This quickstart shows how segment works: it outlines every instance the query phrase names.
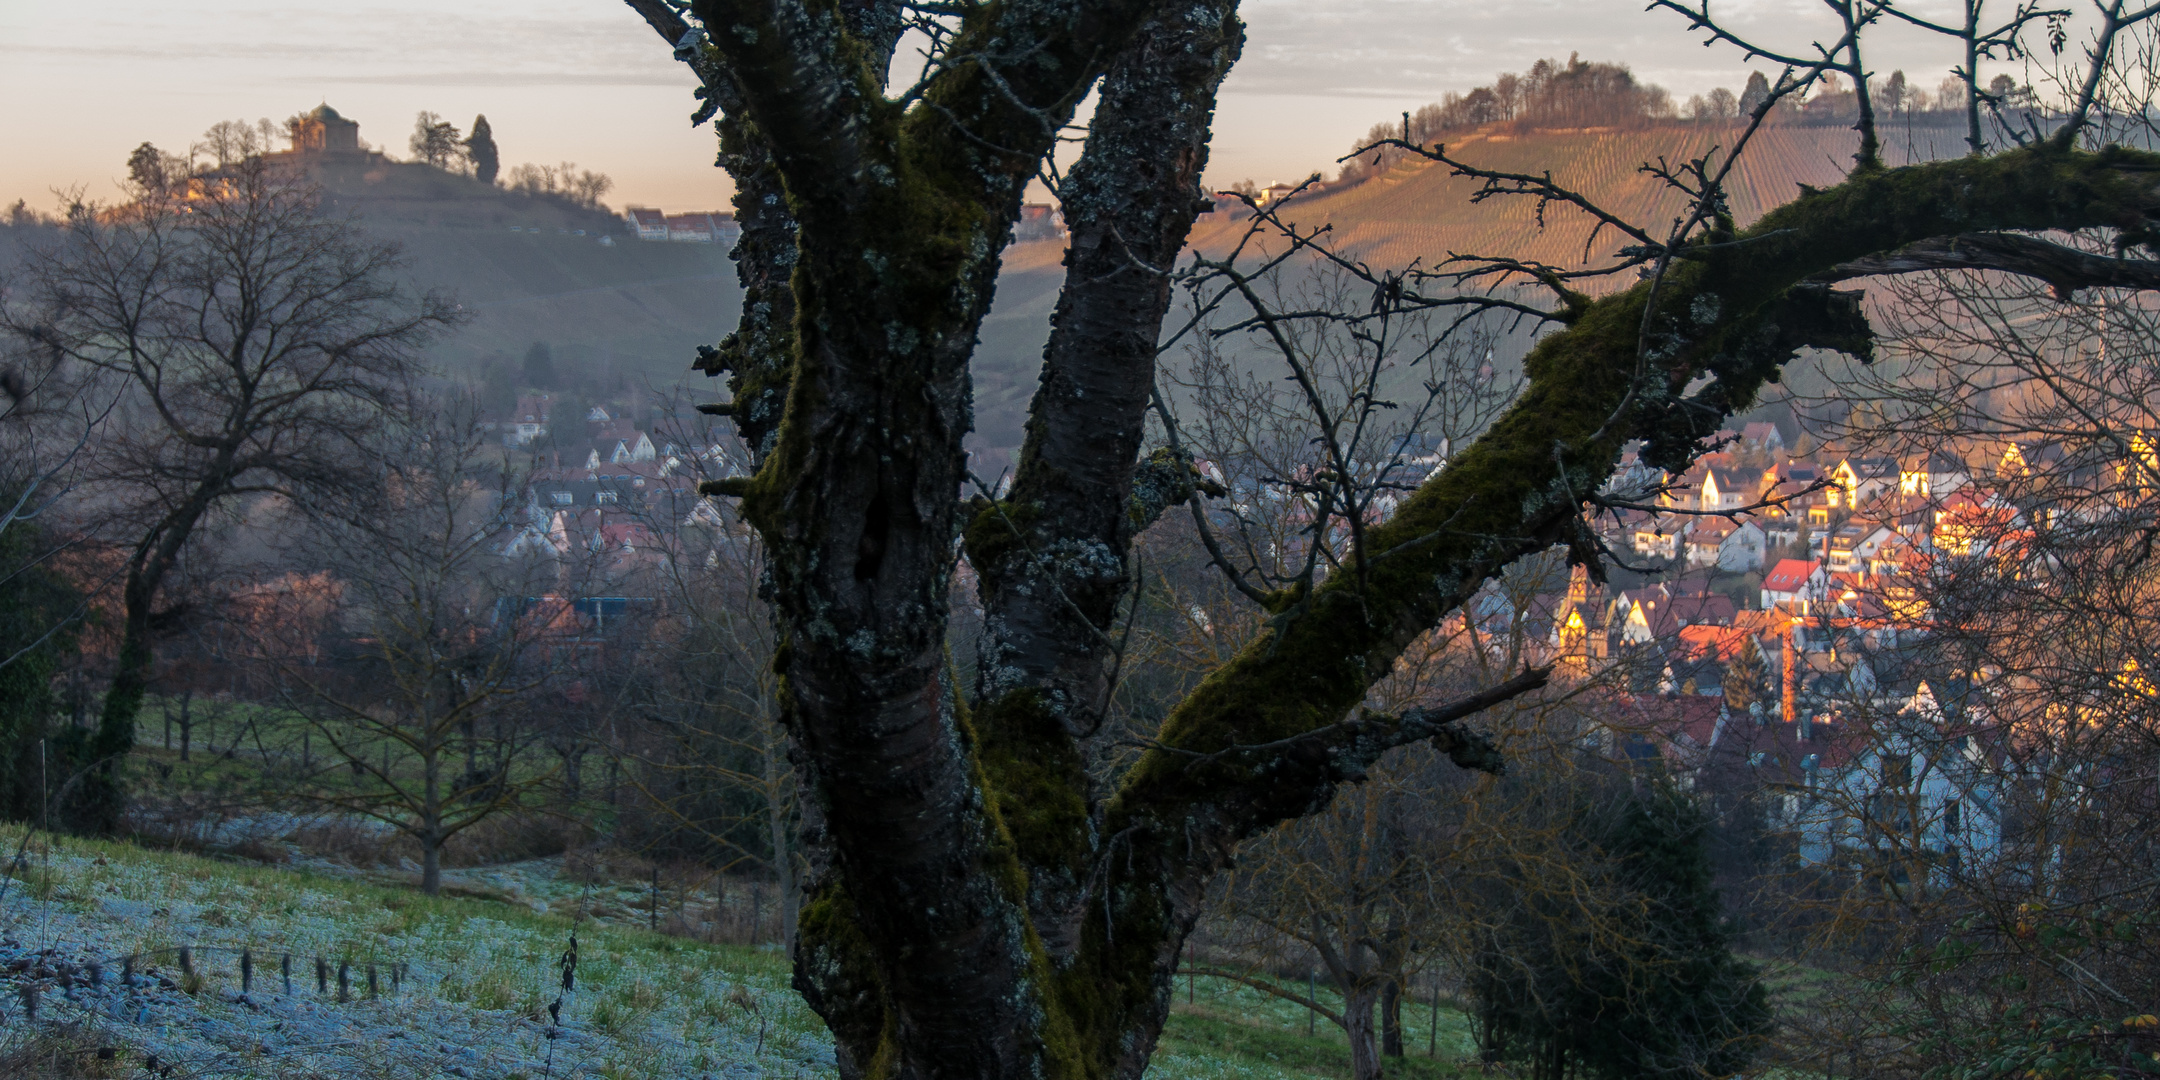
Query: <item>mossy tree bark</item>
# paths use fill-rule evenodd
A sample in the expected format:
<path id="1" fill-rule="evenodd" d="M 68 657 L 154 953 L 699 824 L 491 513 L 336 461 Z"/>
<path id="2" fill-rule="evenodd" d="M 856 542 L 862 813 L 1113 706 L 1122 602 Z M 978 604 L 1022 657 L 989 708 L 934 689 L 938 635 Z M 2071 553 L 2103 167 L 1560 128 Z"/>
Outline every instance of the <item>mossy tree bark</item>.
<path id="1" fill-rule="evenodd" d="M 1800 349 L 1870 350 L 1857 295 L 1827 288 L 1895 254 L 1925 264 L 1930 240 L 1992 231 L 2141 225 L 2159 203 L 2155 155 L 2042 148 L 1895 170 L 1870 169 L 1683 253 L 1663 279 L 1596 302 L 1577 297 L 1527 359 L 1528 389 L 1504 416 L 1368 536 L 1366 565 L 1280 603 L 1281 619 L 1173 710 L 1152 749 L 1108 791 L 1092 789 L 1085 764 L 1130 537 L 1193 482 L 1178 462 L 1140 458 L 1140 421 L 1168 290 L 1162 276 L 1193 217 L 1213 94 L 1239 43 L 1228 3 L 1044 0 L 969 8 L 919 97 L 900 103 L 883 96 L 891 43 L 875 8 L 758 0 L 706 0 L 693 6 L 707 37 L 659 4 L 631 1 L 671 43 L 685 41 L 712 98 L 730 110 L 726 156 L 771 164 L 744 186 L 780 184 L 792 222 L 790 334 L 776 332 L 768 305 L 750 304 L 727 364 L 775 374 L 788 398 L 756 477 L 714 488 L 739 497 L 771 549 L 784 713 L 810 797 L 811 840 L 827 856 L 806 884 L 795 983 L 832 1027 L 846 1077 L 1138 1077 L 1157 1042 L 1182 946 L 1209 884 L 1243 837 L 1318 807 L 1392 747 L 1429 739 L 1464 766 L 1494 768 L 1492 749 L 1455 722 L 1543 682 L 1536 670 L 1445 708 L 1390 717 L 1360 713 L 1361 698 L 1410 642 L 1517 557 L 1579 539 L 1581 510 L 1635 438 L 1654 464 L 1677 468 Z M 969 357 L 1024 186 L 1075 103 L 1100 78 L 1104 87 L 1083 162 L 1068 181 L 1069 273 L 1012 493 L 962 512 Z M 972 693 L 947 684 L 946 587 L 962 527 L 994 618 L 986 678 Z M 2066 274 L 2065 288 L 2144 271 L 2118 259 L 2084 271 L 2028 253 L 1987 265 Z M 762 242 L 744 258 L 768 259 L 783 246 Z"/>

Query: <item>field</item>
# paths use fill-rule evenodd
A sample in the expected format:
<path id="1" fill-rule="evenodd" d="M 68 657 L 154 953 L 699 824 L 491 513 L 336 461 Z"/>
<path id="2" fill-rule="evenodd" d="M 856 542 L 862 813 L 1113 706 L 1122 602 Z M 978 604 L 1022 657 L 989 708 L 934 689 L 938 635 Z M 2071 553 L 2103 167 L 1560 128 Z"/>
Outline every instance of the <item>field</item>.
<path id="1" fill-rule="evenodd" d="M 645 931 L 621 897 L 528 867 L 453 875 L 470 895 L 430 898 L 383 878 L 239 863 L 100 841 L 29 839 L 10 828 L 3 858 L 19 851 L 0 903 L 0 1076 L 139 1076 L 152 1054 L 170 1076 L 254 1078 L 560 1078 L 831 1077 L 831 1049 L 818 1020 L 788 987 L 787 966 L 777 948 L 718 944 Z M 1322 1021 L 1308 1038 L 1303 1010 L 1217 980 L 1180 981 L 1175 1011 L 1149 1077 L 1163 1079 L 1347 1077 L 1347 1053 L 1341 1035 Z M 1437 1029 L 1437 1058 L 1424 1058 L 1433 1015 L 1421 1004 L 1404 1010 L 1413 1053 L 1390 1070 L 1405 1077 L 1451 1077 L 1468 1047 L 1464 1017 L 1443 1005 Z M 562 994 L 561 960 L 576 935 L 575 989 Z M 8 1072 L 43 1052 L 40 1070 Z M 242 988 L 241 951 L 246 950 L 253 976 Z"/>

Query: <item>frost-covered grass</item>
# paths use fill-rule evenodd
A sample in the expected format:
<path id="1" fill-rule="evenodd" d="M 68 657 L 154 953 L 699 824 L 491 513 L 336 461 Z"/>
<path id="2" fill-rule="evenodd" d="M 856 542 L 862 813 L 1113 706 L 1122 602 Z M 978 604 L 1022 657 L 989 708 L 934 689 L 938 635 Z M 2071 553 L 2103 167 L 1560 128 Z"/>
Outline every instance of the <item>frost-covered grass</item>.
<path id="1" fill-rule="evenodd" d="M 45 852 L 35 844 L 0 905 L 0 989 L 9 1021 L 25 1011 L 24 985 L 40 987 L 44 1022 L 93 1024 L 107 1044 L 179 1065 L 187 1075 L 230 1077 L 571 1077 L 828 1076 L 833 1070 L 822 1025 L 789 989 L 785 960 L 774 951 L 694 942 L 621 926 L 582 922 L 509 904 L 448 898 L 291 869 L 233 864 L 115 844 L 68 840 Z M 546 1012 L 561 987 L 559 960 L 575 932 L 578 939 L 577 983 L 554 1024 Z M 349 968 L 353 1002 L 316 992 L 317 959 Z M 243 947 L 253 950 L 254 992 L 242 996 L 237 960 Z M 138 986 L 119 986 L 125 956 L 137 955 Z M 198 981 L 183 976 L 176 949 L 188 945 Z M 383 997 L 367 1001 L 365 973 L 372 963 Z M 292 956 L 292 994 L 285 994 L 280 962 Z M 406 964 L 396 995 L 390 994 L 390 966 Z M 92 961 L 100 963 L 100 986 L 83 986 Z"/>
<path id="2" fill-rule="evenodd" d="M 178 1076 L 260 1078 L 462 1077 L 501 1080 L 833 1076 L 831 1047 L 820 1022 L 789 988 L 786 958 L 776 949 L 714 944 L 653 933 L 632 924 L 636 914 L 590 917 L 602 896 L 626 907 L 635 890 L 580 886 L 536 864 L 467 873 L 476 889 L 503 899 L 426 895 L 347 874 L 215 860 L 115 843 L 65 839 L 47 849 L 41 838 L 6 883 L 0 915 L 0 1040 L 27 1037 L 25 987 L 38 988 L 40 1026 L 113 1049 L 135 1070 L 153 1053 Z M 1202 978 L 1190 1003 L 1185 981 L 1149 1076 L 1155 1080 L 1348 1077 L 1348 1056 L 1341 1032 L 1322 1020 L 1309 1038 L 1303 1009 L 1223 980 Z M 1441 1007 L 1437 1059 L 1425 1058 L 1430 1008 L 1418 1002 L 1403 1010 L 1411 1057 L 1389 1064 L 1393 1077 L 1452 1077 L 1469 1047 L 1462 1015 Z M 561 989 L 559 962 L 577 934 L 577 979 L 556 1024 L 546 1011 Z M 241 994 L 240 949 L 252 950 L 253 992 Z M 335 971 L 346 965 L 353 1000 L 338 1001 Z M 0 862 L 13 854 L 21 834 L 5 828 Z M 328 993 L 315 988 L 316 958 L 331 971 Z M 372 964 L 381 997 L 367 999 L 366 972 Z M 180 969 L 181 946 L 189 947 L 194 979 Z M 123 988 L 120 976 L 132 954 L 135 984 Z M 280 965 L 291 956 L 291 992 L 287 994 Z"/>

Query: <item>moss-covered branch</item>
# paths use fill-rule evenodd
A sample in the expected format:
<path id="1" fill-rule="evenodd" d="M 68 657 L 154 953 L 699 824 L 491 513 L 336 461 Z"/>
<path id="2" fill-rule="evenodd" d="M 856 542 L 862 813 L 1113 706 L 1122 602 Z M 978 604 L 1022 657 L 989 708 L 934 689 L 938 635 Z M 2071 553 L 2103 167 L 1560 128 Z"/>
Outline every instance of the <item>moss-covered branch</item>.
<path id="1" fill-rule="evenodd" d="M 1245 811 L 1221 824 L 1241 835 L 1298 812 L 1303 796 L 1254 795 L 1263 770 L 1196 780 L 1180 755 L 1285 739 L 1338 721 L 1416 636 L 1513 560 L 1566 538 L 1587 496 L 1606 480 L 1626 439 L 1649 439 L 1655 464 L 1683 466 L 1694 437 L 1714 430 L 1733 410 L 1746 407 L 1796 349 L 1813 346 L 1864 354 L 1867 331 L 1851 298 L 1806 283 L 1833 268 L 1931 238 L 1981 231 L 2143 227 L 2156 207 L 2155 174 L 2160 156 L 2119 150 L 2096 153 L 2043 149 L 1869 172 L 1780 208 L 1715 250 L 1678 262 L 1660 290 L 1659 310 L 1648 319 L 1648 356 L 1638 351 L 1649 284 L 1592 304 L 1571 326 L 1540 341 L 1526 361 L 1527 389 L 1519 401 L 1445 470 L 1421 487 L 1371 539 L 1372 550 L 1388 550 L 1435 532 L 1439 537 L 1356 575 L 1343 575 L 1316 590 L 1305 611 L 1255 641 L 1181 703 L 1162 728 L 1162 744 L 1130 774 L 1111 825 L 1182 818 L 1195 805 L 1234 799 Z M 1712 380 L 1691 396 L 1681 392 L 1702 375 Z"/>
<path id="2" fill-rule="evenodd" d="M 2025 235 L 2009 233 L 1975 233 L 1958 236 L 1925 240 L 1891 251 L 1848 262 L 1816 276 L 1815 280 L 1829 282 L 1863 277 L 1949 270 L 1980 270 L 2006 272 L 2047 281 L 2060 299 L 2067 300 L 2075 290 L 2094 288 L 2126 288 L 2146 290 L 2160 288 L 2160 260 L 2110 257 Z"/>

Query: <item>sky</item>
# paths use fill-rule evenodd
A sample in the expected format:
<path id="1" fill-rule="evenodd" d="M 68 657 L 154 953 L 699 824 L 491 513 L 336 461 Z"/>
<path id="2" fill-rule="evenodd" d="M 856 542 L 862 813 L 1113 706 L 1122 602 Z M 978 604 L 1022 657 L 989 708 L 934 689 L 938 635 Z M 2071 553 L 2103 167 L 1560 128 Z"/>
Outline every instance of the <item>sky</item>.
<path id="1" fill-rule="evenodd" d="M 55 207 L 54 190 L 79 186 L 94 198 L 112 198 L 128 152 L 144 140 L 177 152 L 218 119 L 284 118 L 326 102 L 360 125 L 363 140 L 403 157 L 416 112 L 428 109 L 465 128 L 477 113 L 488 116 L 505 165 L 570 162 L 614 177 L 611 206 L 648 205 L 674 210 L 724 209 L 730 186 L 715 168 L 712 129 L 689 127 L 694 81 L 644 23 L 616 0 L 361 0 L 348 4 L 111 0 L 94 4 L 0 0 L 0 203 Z M 1209 182 L 1293 180 L 1333 165 L 1371 125 L 1549 56 L 1626 61 L 1643 78 L 1684 97 L 1720 85 L 1740 90 L 1747 69 L 1735 48 L 1704 48 L 1677 14 L 1642 11 L 1642 0 L 1244 0 L 1248 44 L 1221 95 Z M 1829 28 L 1822 0 L 1730 0 L 1717 6 L 1722 18 L 1778 47 L 1800 51 Z M 1871 68 L 1904 68 L 1915 85 L 1932 88 L 1953 60 L 1943 45 L 1892 31 L 1869 51 Z M 1955 0 L 1917 0 L 1915 10 L 1950 9 Z"/>

